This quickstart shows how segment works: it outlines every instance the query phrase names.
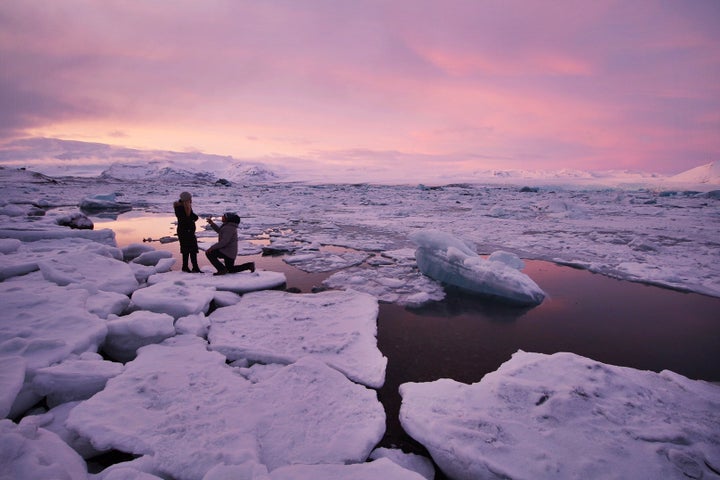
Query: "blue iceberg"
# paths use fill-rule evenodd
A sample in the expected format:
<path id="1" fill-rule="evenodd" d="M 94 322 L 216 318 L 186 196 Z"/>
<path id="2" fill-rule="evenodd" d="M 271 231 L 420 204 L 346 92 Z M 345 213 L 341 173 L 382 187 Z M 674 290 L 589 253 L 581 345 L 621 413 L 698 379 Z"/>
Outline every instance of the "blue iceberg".
<path id="1" fill-rule="evenodd" d="M 476 253 L 472 246 L 449 234 L 434 230 L 422 230 L 411 234 L 410 238 L 418 247 L 415 254 L 418 267 L 423 274 L 438 281 L 455 286 L 467 291 L 494 298 L 509 303 L 521 306 L 535 306 L 541 304 L 546 294 L 531 278 L 520 271 L 525 265 L 516 255 L 506 252 L 495 252 L 486 260 Z"/>

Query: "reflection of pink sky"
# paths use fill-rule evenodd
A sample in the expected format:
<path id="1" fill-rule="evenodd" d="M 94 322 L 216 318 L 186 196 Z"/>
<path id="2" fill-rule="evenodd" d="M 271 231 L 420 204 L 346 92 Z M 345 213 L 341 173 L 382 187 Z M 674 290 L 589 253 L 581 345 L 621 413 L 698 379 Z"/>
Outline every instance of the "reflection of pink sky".
<path id="1" fill-rule="evenodd" d="M 117 220 L 106 221 L 95 219 L 95 229 L 110 228 L 115 232 L 116 242 L 118 246 L 123 247 L 133 243 L 143 243 L 143 239 L 150 238 L 154 240 L 158 240 L 163 237 L 171 237 L 175 235 L 176 228 L 174 222 L 176 221 L 174 216 L 134 216 L 120 215 Z M 154 248 L 158 248 L 159 242 L 154 242 L 151 244 Z M 179 248 L 175 242 L 175 250 Z"/>
<path id="2" fill-rule="evenodd" d="M 328 161 L 350 151 L 364 150 L 391 166 L 391 158 L 382 152 L 419 156 L 412 168 L 443 166 L 458 170 L 489 168 L 584 169 L 630 168 L 674 173 L 716 160 L 720 150 L 720 35 L 717 28 L 720 6 L 715 0 L 677 3 L 648 0 L 625 2 L 410 1 L 380 2 L 242 2 L 218 0 L 209 4 L 138 2 L 48 2 L 11 0 L 0 7 L 0 54 L 5 75 L 0 87 L 5 106 L 0 111 L 0 140 L 31 135 L 100 142 L 146 149 L 197 150 L 242 158 L 293 156 Z"/>

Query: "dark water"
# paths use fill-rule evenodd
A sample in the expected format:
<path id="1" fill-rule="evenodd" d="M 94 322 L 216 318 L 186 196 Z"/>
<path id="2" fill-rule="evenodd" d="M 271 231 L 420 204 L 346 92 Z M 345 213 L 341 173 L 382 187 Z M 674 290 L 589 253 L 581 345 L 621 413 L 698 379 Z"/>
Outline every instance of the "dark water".
<path id="1" fill-rule="evenodd" d="M 517 350 L 545 353 L 572 352 L 605 363 L 652 371 L 671 370 L 693 379 L 720 381 L 720 299 L 619 280 L 547 262 L 527 261 L 525 271 L 550 296 L 540 306 L 530 309 L 510 307 L 452 290 L 445 300 L 414 309 L 381 303 L 378 321 L 378 346 L 388 360 L 385 386 L 377 392 L 387 412 L 388 428 L 381 445 L 400 447 L 407 451 L 423 450 L 403 432 L 397 418 L 401 401 L 397 387 L 404 382 L 424 382 L 446 377 L 468 383 L 478 382 L 486 373 L 494 371 Z M 332 273 L 308 274 L 284 263 L 281 257 L 255 256 L 239 257 L 238 261 L 255 261 L 260 269 L 285 272 L 288 286 L 308 293 Z M 99 225 L 115 229 L 119 246 L 143 240 L 153 225 L 164 235 L 172 235 L 171 217 L 147 225 L 147 218 Z M 153 241 L 153 246 L 178 254 L 178 244 L 160 244 Z M 201 268 L 212 270 L 201 251 Z"/>
<path id="2" fill-rule="evenodd" d="M 453 290 L 446 299 L 419 309 L 407 309 L 393 305 L 382 305 L 380 311 L 378 341 L 380 350 L 389 358 L 385 385 L 379 393 L 388 414 L 388 430 L 383 446 L 396 445 L 410 450 L 414 442 L 404 434 L 398 420 L 401 399 L 396 388 L 404 382 L 422 382 L 448 378 L 467 383 L 477 382 L 487 373 L 494 371 L 517 350 L 550 354 L 563 351 L 575 353 L 605 363 L 652 371 L 671 370 L 694 379 L 720 381 L 720 299 L 619 280 L 546 262 L 528 261 L 525 270 L 550 296 L 541 306 L 531 309 L 519 309 L 491 303 Z"/>

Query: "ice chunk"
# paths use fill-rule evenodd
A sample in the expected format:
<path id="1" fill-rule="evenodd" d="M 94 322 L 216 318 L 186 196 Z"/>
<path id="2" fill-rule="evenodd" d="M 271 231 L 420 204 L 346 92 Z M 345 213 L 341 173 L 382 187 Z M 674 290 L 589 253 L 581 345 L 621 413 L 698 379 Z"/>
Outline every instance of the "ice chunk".
<path id="1" fill-rule="evenodd" d="M 343 463 L 363 462 L 382 436 L 385 428 L 385 415 L 375 391 L 351 382 L 341 374 L 322 363 L 308 358 L 280 369 L 273 375 L 254 384 L 237 375 L 220 353 L 208 351 L 206 343 L 196 337 L 182 336 L 171 339 L 160 345 L 151 345 L 141 348 L 136 359 L 127 364 L 124 373 L 110 380 L 104 390 L 74 408 L 69 415 L 66 425 L 92 440 L 94 445 L 145 456 L 152 461 L 157 470 L 180 480 L 198 480 L 213 467 L 220 464 L 240 464 L 250 461 L 266 465 L 269 471 L 290 464 Z"/>
<path id="2" fill-rule="evenodd" d="M 373 296 L 354 291 L 331 291 L 315 294 L 295 294 L 277 291 L 266 291 L 245 294 L 237 305 L 218 309 L 209 316 L 211 325 L 208 337 L 212 349 L 224 354 L 230 360 L 243 358 L 264 363 L 291 363 L 305 356 L 312 356 L 341 371 L 352 380 L 378 389 L 383 385 L 387 360 L 376 347 L 378 304 Z"/>
<path id="3" fill-rule="evenodd" d="M 163 480 L 163 477 L 154 475 L 134 468 L 128 467 L 112 468 L 115 466 L 112 466 L 102 472 L 102 476 L 97 480 Z M 242 479 L 234 479 L 238 480 Z"/>
<path id="4" fill-rule="evenodd" d="M 122 364 L 104 360 L 98 355 L 92 356 L 86 355 L 81 358 L 72 358 L 51 366 L 38 369 L 32 379 L 31 388 L 40 395 L 47 397 L 48 406 L 52 407 L 66 402 L 86 399 L 103 389 L 108 379 L 120 374 L 124 368 Z"/>
<path id="5" fill-rule="evenodd" d="M 163 259 L 172 258 L 172 253 L 168 251 L 160 250 L 154 250 L 150 251 L 144 252 L 132 260 L 132 262 L 147 266 L 153 266 L 157 265 L 159 261 Z"/>
<path id="6" fill-rule="evenodd" d="M 526 275 L 514 268 L 517 262 L 512 261 L 512 266 L 508 265 L 508 255 L 504 253 L 496 256 L 504 261 L 494 261 L 486 260 L 473 252 L 463 243 L 454 237 L 434 232 L 421 231 L 411 234 L 411 239 L 420 245 L 416 252 L 416 258 L 419 269 L 426 275 L 436 280 L 476 293 L 518 305 L 538 305 L 544 300 L 545 294 L 535 282 Z"/>
<path id="7" fill-rule="evenodd" d="M 11 217 L 16 217 L 25 216 L 27 212 L 26 208 L 20 207 L 19 205 L 11 204 L 7 204 L 0 206 L 0 215 L 3 215 Z"/>
<path id="8" fill-rule="evenodd" d="M 233 292 L 227 291 L 216 291 L 214 295 L 213 300 L 214 304 L 218 307 L 224 307 L 233 305 L 237 304 L 240 300 L 241 296 Z"/>
<path id="9" fill-rule="evenodd" d="M 86 465 L 82 458 L 57 435 L 47 430 L 29 425 L 17 425 L 6 419 L 1 419 L 0 424 L 0 464 L 3 478 L 12 479 L 51 479 L 86 480 L 88 476 Z"/>
<path id="10" fill-rule="evenodd" d="M 264 271 L 257 271 L 253 273 L 244 272 L 219 276 L 215 276 L 208 274 L 189 274 L 184 272 L 174 271 L 150 276 L 147 280 L 148 284 L 153 285 L 160 283 L 173 282 L 181 282 L 191 288 L 212 288 L 223 291 L 228 291 L 241 294 L 254 291 L 261 290 L 270 289 L 282 286 L 286 283 L 286 275 L 280 272 Z"/>
<path id="11" fill-rule="evenodd" d="M 503 263 L 512 268 L 518 270 L 522 270 L 525 266 L 523 261 L 515 254 L 509 252 L 501 251 L 495 251 L 488 257 L 488 261 L 493 261 Z"/>
<path id="12" fill-rule="evenodd" d="M 167 258 L 160 258 L 156 265 L 150 266 L 141 265 L 140 263 L 130 262 L 128 265 L 133 272 L 137 281 L 140 283 L 147 283 L 148 278 L 159 273 L 165 273 L 170 271 L 175 262 L 175 258 L 169 257 Z"/>
<path id="13" fill-rule="evenodd" d="M 206 337 L 209 329 L 210 323 L 209 319 L 202 313 L 191 315 L 179 318 L 175 323 L 175 327 L 177 334 L 184 334 L 195 335 L 199 337 Z"/>
<path id="14" fill-rule="evenodd" d="M 557 218 L 562 218 L 581 219 L 590 218 L 585 208 L 580 205 L 560 199 L 550 199 L 552 200 L 542 201 L 538 203 L 538 207 L 542 212 L 546 212 L 549 216 Z"/>
<path id="15" fill-rule="evenodd" d="M 2 369 L 0 369 L 0 418 L 5 418 L 10 412 L 12 406 L 23 385 L 25 377 L 26 363 L 22 357 L 16 356 L 0 357 L 0 362 L 2 362 Z"/>
<path id="16" fill-rule="evenodd" d="M 94 448 L 90 442 L 65 426 L 65 422 L 71 410 L 81 402 L 75 401 L 61 404 L 45 413 L 41 414 L 25 416 L 20 422 L 20 425 L 25 426 L 41 427 L 56 434 L 79 454 L 82 458 L 87 459 L 96 456 L 102 452 Z"/>
<path id="17" fill-rule="evenodd" d="M 86 290 L 61 287 L 40 279 L 32 280 L 18 280 L 0 283 L 0 304 L 2 308 L 0 315 L 0 357 L 19 356 L 25 360 L 27 371 L 26 377 L 30 380 L 36 370 L 64 360 L 73 354 L 90 351 L 95 353 L 107 334 L 107 327 L 104 321 L 86 311 L 85 305 L 89 295 Z M 15 401 L 10 416 L 20 413 L 39 400 L 39 396 L 33 392 L 28 385 L 24 385 Z"/>
<path id="18" fill-rule="evenodd" d="M 215 291 L 212 287 L 190 285 L 182 280 L 177 282 L 162 282 L 135 291 L 131 298 L 132 303 L 131 307 L 158 313 L 166 313 L 176 318 L 202 312 L 207 313 Z"/>
<path id="19" fill-rule="evenodd" d="M 80 205 L 81 210 L 94 213 L 108 211 L 118 213 L 126 212 L 132 210 L 132 205 L 127 202 L 121 202 L 117 200 L 117 194 L 113 193 L 108 194 L 98 194 L 85 197 L 81 200 Z"/>
<path id="20" fill-rule="evenodd" d="M 338 271 L 323 281 L 323 285 L 333 288 L 352 289 L 373 295 L 378 298 L 381 302 L 394 303 L 406 306 L 419 306 L 430 301 L 439 301 L 445 297 L 444 289 L 439 283 L 421 274 L 416 268 L 405 265 L 390 265 L 388 266 L 380 266 L 372 269 L 357 267 Z"/>
<path id="21" fill-rule="evenodd" d="M 376 448 L 371 454 L 369 458 L 375 460 L 382 458 L 386 458 L 406 469 L 416 472 L 424 478 L 428 480 L 433 480 L 435 476 L 435 469 L 431 460 L 423 456 L 411 453 L 405 453 L 400 449 Z"/>
<path id="22" fill-rule="evenodd" d="M 75 252 L 55 256 L 38 261 L 38 265 L 45 279 L 61 286 L 77 284 L 93 292 L 100 290 L 120 293 L 128 295 L 138 288 L 138 283 L 133 273 L 128 265 L 121 261 L 91 252 Z"/>
<path id="23" fill-rule="evenodd" d="M 283 257 L 283 261 L 298 268 L 303 271 L 308 272 L 327 272 L 358 265 L 364 262 L 370 255 L 363 252 L 327 252 L 316 250 L 302 249 L 292 255 Z"/>
<path id="24" fill-rule="evenodd" d="M 130 298 L 126 295 L 114 292 L 99 291 L 99 292 L 89 297 L 86 304 L 89 312 L 94 314 L 101 318 L 108 318 L 109 315 L 120 315 L 128 306 L 130 302 Z"/>
<path id="25" fill-rule="evenodd" d="M 0 228 L 0 238 L 12 238 L 17 239 L 23 242 L 33 242 L 43 240 L 72 239 L 85 239 L 107 244 L 111 245 L 115 245 L 115 236 L 113 231 L 109 229 L 93 230 L 88 230 L 68 229 L 60 226 L 40 228 L 35 229 L 26 225 L 22 229 Z"/>
<path id="26" fill-rule="evenodd" d="M 16 252 L 20 246 L 22 242 L 20 240 L 13 238 L 0 238 L 0 254 L 8 254 Z"/>
<path id="27" fill-rule="evenodd" d="M 446 250 L 451 246 L 467 256 L 472 256 L 477 255 L 473 245 L 450 234 L 436 230 L 428 229 L 411 233 L 409 237 L 412 242 L 421 247 L 431 250 Z"/>
<path id="28" fill-rule="evenodd" d="M 131 261 L 139 256 L 144 253 L 156 250 L 150 245 L 142 243 L 132 243 L 122 249 L 123 257 L 123 261 Z"/>
<path id="29" fill-rule="evenodd" d="M 691 380 L 671 372 L 657 373 L 607 365 L 571 353 L 537 354 L 519 351 L 496 371 L 487 375 L 478 383 L 467 385 L 447 379 L 426 383 L 407 383 L 400 386 L 402 401 L 400 420 L 406 432 L 427 447 L 436 462 L 448 477 L 460 479 L 499 478 L 568 479 L 573 478 L 699 478 L 713 475 L 718 466 L 717 446 L 720 439 L 720 387 L 704 382 Z"/>
<path id="30" fill-rule="evenodd" d="M 56 218 L 56 223 L 61 226 L 64 226 L 76 229 L 85 229 L 92 230 L 94 229 L 94 225 L 91 219 L 81 213 L 77 212 L 76 213 Z"/>
<path id="31" fill-rule="evenodd" d="M 165 313 L 156 313 L 141 310 L 122 317 L 110 317 L 108 324 L 108 334 L 103 349 L 110 357 L 119 361 L 125 362 L 135 358 L 137 349 L 143 346 L 160 342 L 167 338 L 175 335 L 174 321 L 173 317 Z"/>
<path id="32" fill-rule="evenodd" d="M 279 468 L 271 472 L 268 480 L 338 480 L 424 480 L 423 476 L 411 470 L 404 468 L 388 459 L 381 459 L 367 463 L 348 465 L 296 465 Z"/>

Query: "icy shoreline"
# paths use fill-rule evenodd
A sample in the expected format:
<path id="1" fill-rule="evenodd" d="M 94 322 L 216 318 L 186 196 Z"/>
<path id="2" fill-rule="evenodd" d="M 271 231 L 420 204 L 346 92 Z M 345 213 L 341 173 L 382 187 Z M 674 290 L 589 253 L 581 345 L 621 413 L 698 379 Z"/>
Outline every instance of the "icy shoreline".
<path id="1" fill-rule="evenodd" d="M 19 423 L 0 422 L 0 440 L 13 454 L 0 456 L 1 469 L 21 478 L 64 474 L 72 478 L 87 478 L 83 459 L 112 448 L 140 456 L 92 478 L 149 480 L 163 476 L 190 480 L 312 478 L 433 478 L 427 459 L 376 447 L 385 427 L 385 416 L 374 389 L 382 384 L 386 362 L 375 343 L 378 299 L 403 305 L 426 301 L 438 294 L 437 285 L 423 281 L 414 268 L 410 233 L 441 228 L 490 253 L 500 246 L 529 258 L 551 258 L 606 273 L 720 296 L 717 272 L 718 199 L 693 193 L 657 194 L 646 191 L 539 191 L 459 185 L 433 189 L 360 185 L 257 185 L 217 187 L 196 183 L 166 187 L 147 182 L 124 183 L 72 180 L 32 183 L 25 171 L 3 176 L 4 204 L 0 206 L 0 253 L 2 257 L 0 337 L 2 412 Z M 445 381 L 403 385 L 403 422 L 410 434 L 425 445 L 446 474 L 459 479 L 508 475 L 518 457 L 534 456 L 525 473 L 534 478 L 573 478 L 579 472 L 596 479 L 627 464 L 633 473 L 644 465 L 670 478 L 696 477 L 720 470 L 715 447 L 720 441 L 720 388 L 669 373 L 657 374 L 608 366 L 568 353 L 547 358 L 521 352 L 480 384 L 448 388 Z M 307 272 L 340 269 L 327 283 L 348 291 L 307 294 L 250 291 L 280 286 L 284 280 L 277 272 L 238 273 L 236 278 L 172 273 L 173 259 L 145 244 L 118 248 L 111 230 L 74 230 L 56 223 L 72 203 L 117 197 L 118 203 L 160 214 L 180 188 L 194 190 L 197 213 L 248 212 L 239 231 L 244 239 L 264 238 Z M 541 408 L 537 431 L 575 432 L 574 424 L 585 415 L 597 431 L 591 463 L 577 465 L 563 453 L 563 441 L 552 447 L 537 439 L 520 443 L 510 428 L 531 405 Z M 638 431 L 617 448 L 611 427 L 596 420 L 597 413 L 614 425 L 626 422 Z M 357 268 L 358 255 L 320 251 L 326 243 L 360 250 L 370 268 Z M 657 386 L 669 379 L 694 393 L 688 398 Z M 443 407 L 425 411 L 416 402 L 430 394 Z M 505 392 L 493 398 L 482 389 L 490 381 Z M 593 366 L 604 375 L 583 378 L 583 365 Z M 671 419 L 657 403 L 677 403 Z M 507 415 L 493 423 L 481 420 L 495 411 Z M 495 449 L 474 455 L 492 438 Z M 659 421 L 668 424 L 662 432 L 652 429 Z M 601 399 L 619 394 L 617 405 Z M 565 392 L 568 374 L 574 386 Z M 614 456 L 619 448 L 632 456 Z M 52 409 L 36 408 L 40 400 Z"/>

